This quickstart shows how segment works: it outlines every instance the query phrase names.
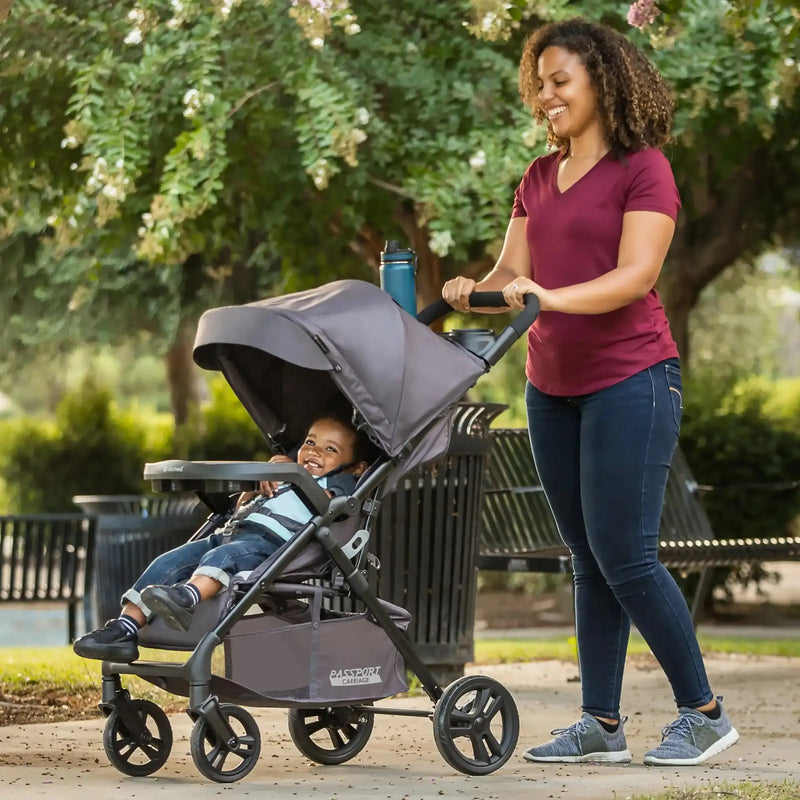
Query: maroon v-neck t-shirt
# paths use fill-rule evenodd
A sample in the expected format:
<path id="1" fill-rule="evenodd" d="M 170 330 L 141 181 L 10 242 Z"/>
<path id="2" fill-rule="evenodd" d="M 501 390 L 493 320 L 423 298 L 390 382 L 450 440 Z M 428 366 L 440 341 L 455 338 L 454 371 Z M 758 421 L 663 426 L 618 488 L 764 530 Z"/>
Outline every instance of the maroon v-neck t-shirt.
<path id="1" fill-rule="evenodd" d="M 669 162 L 659 149 L 646 149 L 617 160 L 607 153 L 590 171 L 562 193 L 557 186 L 557 169 L 563 154 L 559 152 L 536 159 L 527 170 L 515 194 L 512 217 L 525 217 L 532 279 L 545 288 L 553 289 L 592 280 L 616 268 L 624 213 L 631 211 L 654 211 L 676 219 L 681 204 Z M 526 374 L 531 383 L 543 393 L 561 396 L 580 396 L 611 386 L 656 363 L 679 355 L 661 302 L 654 288 L 643 298 L 615 311 L 594 315 L 569 314 L 551 311 L 543 312 L 529 330 Z"/>

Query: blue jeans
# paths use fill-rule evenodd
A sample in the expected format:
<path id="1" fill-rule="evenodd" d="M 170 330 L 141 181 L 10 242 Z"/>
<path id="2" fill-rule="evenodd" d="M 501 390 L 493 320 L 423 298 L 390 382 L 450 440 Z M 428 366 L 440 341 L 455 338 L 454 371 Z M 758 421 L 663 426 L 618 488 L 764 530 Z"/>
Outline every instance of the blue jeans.
<path id="1" fill-rule="evenodd" d="M 240 571 L 248 571 L 254 569 L 283 543 L 266 530 L 265 534 L 248 532 L 237 533 L 228 543 L 223 543 L 223 537 L 215 532 L 205 538 L 188 542 L 162 554 L 153 560 L 134 584 L 122 597 L 122 603 L 131 602 L 138 606 L 149 620 L 152 611 L 141 600 L 141 590 L 151 584 L 170 585 L 188 580 L 193 574 L 202 574 L 217 580 L 225 587 L 229 585 L 231 576 Z"/>
<path id="2" fill-rule="evenodd" d="M 618 718 L 622 681 L 631 621 L 643 636 L 667 676 L 679 706 L 699 707 L 713 698 L 685 599 L 667 570 L 658 560 L 659 525 L 670 464 L 678 437 L 682 411 L 682 392 L 679 360 L 670 358 L 614 385 L 590 394 L 571 398 L 546 395 L 528 383 L 526 397 L 530 438 L 537 470 L 562 538 L 571 552 L 574 578 L 578 651 L 581 674 L 583 710 L 600 717 Z"/>

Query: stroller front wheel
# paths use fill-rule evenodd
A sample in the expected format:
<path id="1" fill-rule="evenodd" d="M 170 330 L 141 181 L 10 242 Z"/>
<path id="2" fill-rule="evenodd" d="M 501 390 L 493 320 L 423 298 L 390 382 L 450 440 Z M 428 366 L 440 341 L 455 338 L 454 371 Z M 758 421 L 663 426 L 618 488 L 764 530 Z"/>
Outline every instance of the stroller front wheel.
<path id="1" fill-rule="evenodd" d="M 198 717 L 191 732 L 190 741 L 191 754 L 197 768 L 206 777 L 219 783 L 229 783 L 241 779 L 253 769 L 260 755 L 261 743 L 260 731 L 253 715 L 235 704 L 219 704 L 219 712 L 233 733 L 232 737 L 222 740 L 212 727 L 208 720 L 202 716 Z"/>
<path id="2" fill-rule="evenodd" d="M 324 765 L 335 765 L 343 763 L 353 758 L 363 749 L 370 737 L 374 724 L 374 715 L 346 706 L 338 707 L 289 709 L 289 730 L 292 740 L 300 752 L 316 763 Z M 363 703 L 360 705 L 371 705 L 371 703 Z"/>
<path id="3" fill-rule="evenodd" d="M 491 773 L 503 766 L 512 755 L 517 743 L 519 732 L 519 717 L 516 705 L 509 691 L 497 681 L 485 676 L 467 676 L 457 680 L 446 688 L 436 705 L 433 716 L 435 742 L 440 753 L 446 762 L 460 772 L 470 775 L 482 775 Z"/>
<path id="4" fill-rule="evenodd" d="M 173 739 L 171 726 L 168 717 L 160 707 L 151 701 L 137 699 L 128 701 L 133 710 L 139 717 L 142 727 L 138 732 L 131 732 L 123 721 L 119 712 L 115 708 L 107 718 L 103 735 L 103 745 L 107 756 L 112 765 L 121 772 L 129 776 L 140 777 L 152 774 L 165 764 L 171 751 Z"/>

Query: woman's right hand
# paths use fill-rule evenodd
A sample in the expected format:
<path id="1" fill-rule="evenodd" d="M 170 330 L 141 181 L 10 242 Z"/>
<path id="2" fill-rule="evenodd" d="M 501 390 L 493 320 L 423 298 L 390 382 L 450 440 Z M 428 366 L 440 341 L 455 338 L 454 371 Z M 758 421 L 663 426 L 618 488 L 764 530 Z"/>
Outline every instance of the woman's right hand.
<path id="1" fill-rule="evenodd" d="M 446 282 L 442 289 L 442 297 L 446 301 L 456 310 L 462 312 L 466 312 L 470 311 L 469 298 L 470 294 L 475 291 L 476 281 L 463 276 L 460 276 Z"/>

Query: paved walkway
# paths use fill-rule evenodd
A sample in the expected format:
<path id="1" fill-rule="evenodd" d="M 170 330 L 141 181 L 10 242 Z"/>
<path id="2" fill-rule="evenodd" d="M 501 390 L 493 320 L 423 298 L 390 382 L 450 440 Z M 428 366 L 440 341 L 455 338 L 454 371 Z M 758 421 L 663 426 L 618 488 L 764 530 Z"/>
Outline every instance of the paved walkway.
<path id="1" fill-rule="evenodd" d="M 675 713 L 663 675 L 648 657 L 633 659 L 625 679 L 625 713 L 631 716 L 626 728 L 634 762 L 628 766 L 574 765 L 532 765 L 521 759 L 525 747 L 544 738 L 552 728 L 573 722 L 580 699 L 575 667 L 553 661 L 482 668 L 482 673 L 493 675 L 513 692 L 521 714 L 521 736 L 517 753 L 501 771 L 487 777 L 468 777 L 455 772 L 439 757 L 427 719 L 378 716 L 373 735 L 365 750 L 349 763 L 336 767 L 321 767 L 310 762 L 295 749 L 288 736 L 285 710 L 254 709 L 262 734 L 262 754 L 253 771 L 238 784 L 226 785 L 206 781 L 197 771 L 189 754 L 190 721 L 183 714 L 172 717 L 175 741 L 169 762 L 154 776 L 136 779 L 124 776 L 109 765 L 102 747 L 103 720 L 0 728 L 0 797 L 5 799 L 50 796 L 65 800 L 145 797 L 178 800 L 191 795 L 195 800 L 220 796 L 307 797 L 334 800 L 369 797 L 396 800 L 433 800 L 441 797 L 510 800 L 517 798 L 615 800 L 672 787 L 740 780 L 767 781 L 800 780 L 799 687 L 800 659 L 716 657 L 707 662 L 715 689 L 725 694 L 726 703 L 743 739 L 707 765 L 690 768 L 644 768 L 640 758 L 658 739 L 659 730 Z M 384 702 L 393 707 L 427 707 L 425 698 L 403 698 Z"/>

